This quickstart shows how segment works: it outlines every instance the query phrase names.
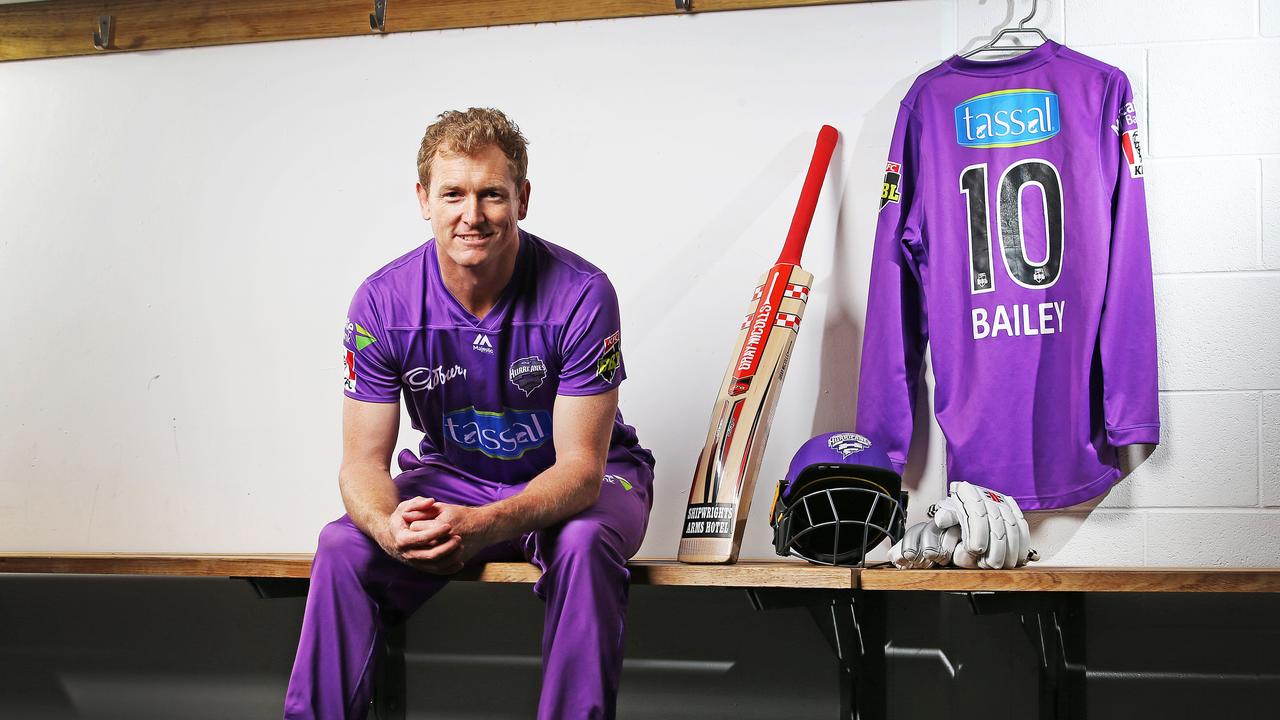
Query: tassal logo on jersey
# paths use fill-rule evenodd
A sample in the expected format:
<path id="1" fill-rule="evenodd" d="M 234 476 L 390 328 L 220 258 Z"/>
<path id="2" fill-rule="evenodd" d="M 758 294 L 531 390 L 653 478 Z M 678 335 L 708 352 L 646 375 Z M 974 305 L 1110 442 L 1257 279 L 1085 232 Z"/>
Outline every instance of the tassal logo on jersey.
<path id="1" fill-rule="evenodd" d="M 506 408 L 501 413 L 478 411 L 473 406 L 447 413 L 443 419 L 443 432 L 447 440 L 468 451 L 479 452 L 490 458 L 505 460 L 519 459 L 527 452 L 541 447 L 549 439 L 551 430 L 551 416 L 548 411 L 542 410 L 525 411 Z"/>
<path id="2" fill-rule="evenodd" d="M 955 108 L 956 139 L 960 145 L 972 148 L 1016 147 L 1041 142 L 1057 135 L 1060 129 L 1058 96 L 1053 92 L 1036 89 L 1012 89 L 983 94 L 966 100 Z"/>

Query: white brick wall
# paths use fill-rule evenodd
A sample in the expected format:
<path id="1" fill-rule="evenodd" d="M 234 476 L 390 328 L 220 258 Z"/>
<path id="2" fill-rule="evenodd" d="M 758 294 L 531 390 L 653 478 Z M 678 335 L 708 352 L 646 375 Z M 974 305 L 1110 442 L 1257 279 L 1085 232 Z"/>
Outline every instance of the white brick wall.
<path id="1" fill-rule="evenodd" d="M 1280 566 L 1280 386 L 1280 0 L 1053 0 L 1041 3 L 1035 22 L 1055 39 L 1124 70 L 1130 77 L 1148 136 L 1147 186 L 1157 307 L 1161 381 L 1162 445 L 1104 498 L 1061 513 L 1030 513 L 1034 544 L 1049 564 Z M 980 45 L 994 29 L 1025 14 L 1027 3 L 986 0 L 957 0 L 957 48 Z"/>

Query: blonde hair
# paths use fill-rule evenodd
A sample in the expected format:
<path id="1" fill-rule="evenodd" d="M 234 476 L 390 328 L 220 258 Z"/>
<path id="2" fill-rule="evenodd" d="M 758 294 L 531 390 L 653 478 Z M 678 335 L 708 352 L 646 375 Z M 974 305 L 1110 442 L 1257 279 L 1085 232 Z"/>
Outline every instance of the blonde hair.
<path id="1" fill-rule="evenodd" d="M 439 115 L 437 121 L 427 127 L 417 155 L 418 180 L 425 188 L 429 188 L 430 165 L 435 156 L 442 152 L 472 155 L 489 145 L 496 145 L 507 158 L 512 175 L 518 187 L 525 181 L 527 172 L 527 140 L 521 133 L 517 125 L 499 110 L 492 108 L 470 108 L 464 112 L 453 110 L 445 111 Z"/>

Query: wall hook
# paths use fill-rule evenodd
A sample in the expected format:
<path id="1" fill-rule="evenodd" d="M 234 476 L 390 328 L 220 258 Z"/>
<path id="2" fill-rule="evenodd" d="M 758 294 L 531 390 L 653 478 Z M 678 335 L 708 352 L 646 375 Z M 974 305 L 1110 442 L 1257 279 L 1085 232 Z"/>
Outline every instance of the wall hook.
<path id="1" fill-rule="evenodd" d="M 100 28 L 93 33 L 93 44 L 99 50 L 106 50 L 110 49 L 114 42 L 114 19 L 112 15 L 103 15 L 98 18 Z"/>
<path id="2" fill-rule="evenodd" d="M 386 8 L 386 0 L 374 0 L 374 12 L 370 14 L 369 19 L 371 30 L 379 32 L 385 32 Z"/>
<path id="3" fill-rule="evenodd" d="M 676 10 L 686 12 L 691 12 L 693 8 L 693 0 L 675 0 L 675 6 Z"/>

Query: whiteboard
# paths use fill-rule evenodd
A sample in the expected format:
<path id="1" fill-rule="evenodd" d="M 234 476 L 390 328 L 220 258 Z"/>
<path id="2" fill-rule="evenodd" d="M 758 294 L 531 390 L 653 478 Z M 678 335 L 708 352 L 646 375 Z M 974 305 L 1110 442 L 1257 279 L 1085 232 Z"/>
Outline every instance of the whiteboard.
<path id="1" fill-rule="evenodd" d="M 785 236 L 818 126 L 828 122 L 843 132 L 804 254 L 816 282 L 759 478 L 743 558 L 772 558 L 767 517 L 774 486 L 795 449 L 814 433 L 851 427 L 870 252 L 885 155 L 899 101 L 915 76 L 954 51 L 956 22 L 951 2 L 896 2 L 427 32 L 0 63 L 0 314 L 8 341 L 0 359 L 0 549 L 45 551 L 308 552 L 321 526 L 343 512 L 336 479 L 340 450 L 340 333 L 351 293 L 366 275 L 431 237 L 414 198 L 415 153 L 425 125 L 444 109 L 494 105 L 508 113 L 530 138 L 531 209 L 522 227 L 587 258 L 610 274 L 621 298 L 628 379 L 621 389 L 621 411 L 658 458 L 655 504 L 641 557 L 674 557 L 691 473 L 747 298 Z M 925 497 L 941 493 L 941 438 L 934 430 L 917 485 Z M 400 447 L 415 447 L 418 438 L 405 421 Z"/>

